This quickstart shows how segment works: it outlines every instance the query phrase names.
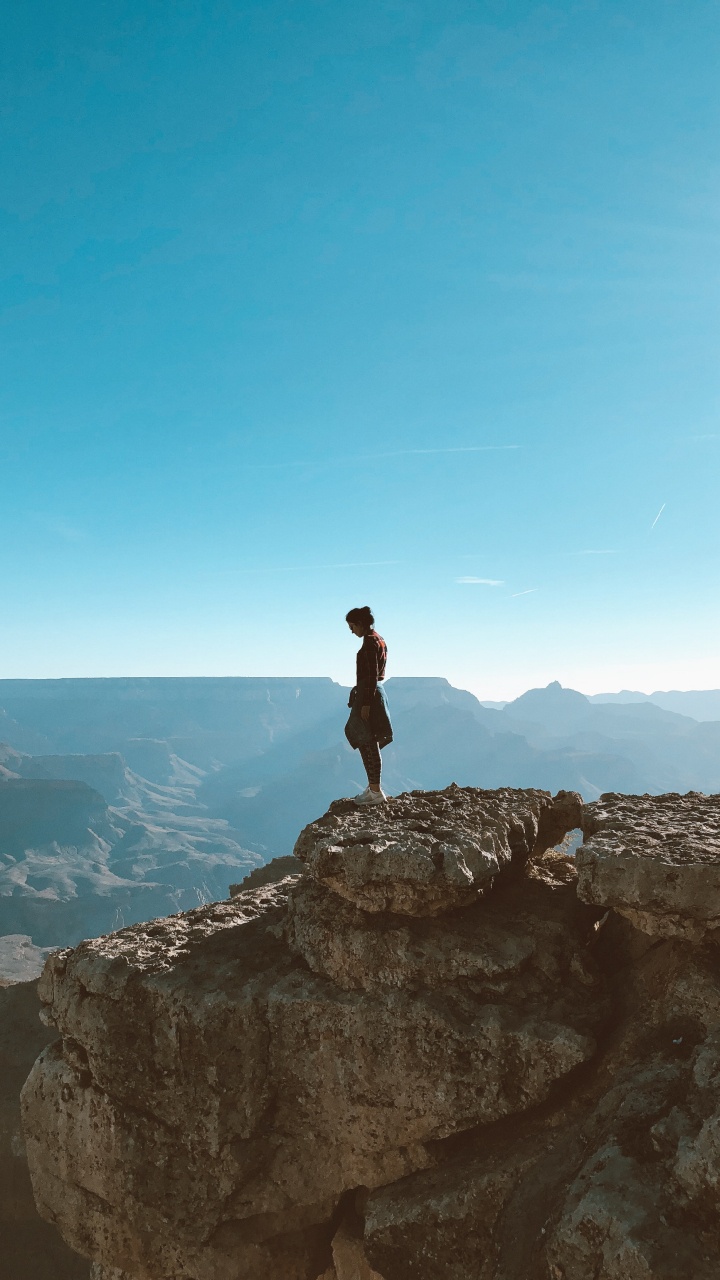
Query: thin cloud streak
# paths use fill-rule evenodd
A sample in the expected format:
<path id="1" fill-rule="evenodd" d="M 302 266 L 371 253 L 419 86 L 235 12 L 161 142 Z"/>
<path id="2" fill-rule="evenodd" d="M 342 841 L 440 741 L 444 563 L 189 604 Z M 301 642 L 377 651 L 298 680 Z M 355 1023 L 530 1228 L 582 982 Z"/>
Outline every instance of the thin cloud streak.
<path id="1" fill-rule="evenodd" d="M 399 560 L 388 560 L 372 562 L 346 562 L 327 564 L 299 565 L 291 566 L 267 566 L 248 568 L 240 568 L 225 570 L 229 574 L 266 574 L 278 572 L 302 572 L 322 570 L 357 568 L 364 567 L 377 567 L 398 565 L 403 562 Z"/>
<path id="2" fill-rule="evenodd" d="M 667 503 L 663 503 L 660 509 L 650 527 L 651 531 L 654 528 L 663 512 Z"/>
<path id="3" fill-rule="evenodd" d="M 518 598 L 518 597 L 537 592 L 540 589 L 536 588 L 529 589 L 516 593 L 512 593 L 511 598 Z"/>
<path id="4" fill-rule="evenodd" d="M 504 580 L 495 580 L 471 576 L 462 576 L 455 579 L 456 584 L 464 584 L 468 585 L 472 584 L 494 586 L 504 585 Z"/>
<path id="5" fill-rule="evenodd" d="M 341 466 L 361 462 L 416 456 L 511 451 L 521 450 L 522 446 L 515 444 L 405 449 L 380 453 L 362 454 L 340 458 L 318 459 L 305 459 L 282 462 L 264 463 L 247 463 L 248 469 L 281 469 L 311 467 Z"/>

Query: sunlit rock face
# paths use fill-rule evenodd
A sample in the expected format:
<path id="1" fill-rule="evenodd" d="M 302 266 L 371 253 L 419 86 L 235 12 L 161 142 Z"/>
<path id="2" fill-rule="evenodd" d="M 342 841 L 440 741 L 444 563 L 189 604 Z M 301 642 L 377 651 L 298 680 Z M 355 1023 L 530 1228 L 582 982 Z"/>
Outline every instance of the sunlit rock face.
<path id="1" fill-rule="evenodd" d="M 452 789 L 398 798 L 369 815 L 341 803 L 302 833 L 295 850 L 306 870 L 198 910 L 120 931 L 50 957 L 39 989 L 61 1039 L 40 1057 L 23 1091 L 25 1135 L 38 1208 L 94 1266 L 94 1280 L 505 1280 L 666 1280 L 685 1275 L 711 1280 L 720 1242 L 714 1188 L 720 1176 L 719 980 L 713 951 L 678 939 L 655 942 L 611 910 L 578 900 L 574 861 L 552 845 L 582 820 L 577 796 Z"/>
<path id="2" fill-rule="evenodd" d="M 579 896 L 586 902 L 615 909 L 648 934 L 700 941 L 720 931 L 720 807 L 717 797 L 691 793 L 684 795 L 643 796 L 605 795 L 596 803 L 586 806 L 584 818 L 585 841 L 577 856 Z"/>
<path id="3" fill-rule="evenodd" d="M 325 816 L 304 829 L 293 850 L 313 878 L 367 912 L 386 912 L 414 916 L 432 916 L 474 901 L 511 862 L 522 863 L 579 824 L 582 802 L 575 793 L 560 792 L 554 803 L 548 791 L 505 789 L 492 791 L 451 786 L 441 792 L 415 792 L 398 797 L 384 807 L 360 808 L 348 801 L 336 801 Z"/>

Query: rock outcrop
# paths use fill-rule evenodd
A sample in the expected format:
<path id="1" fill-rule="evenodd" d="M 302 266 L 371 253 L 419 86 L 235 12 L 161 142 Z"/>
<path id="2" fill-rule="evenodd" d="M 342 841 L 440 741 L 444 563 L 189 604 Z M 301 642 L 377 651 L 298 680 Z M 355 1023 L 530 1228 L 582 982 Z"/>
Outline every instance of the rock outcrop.
<path id="1" fill-rule="evenodd" d="M 266 885 L 276 883 L 290 875 L 295 875 L 304 869 L 298 859 L 292 855 L 273 858 L 270 862 L 255 868 L 250 872 L 238 883 L 230 883 L 229 891 L 231 898 L 246 890 L 259 888 Z"/>
<path id="2" fill-rule="evenodd" d="M 720 929 L 720 806 L 716 797 L 691 792 L 685 795 L 642 796 L 604 795 L 599 802 L 587 807 L 583 826 L 586 838 L 577 856 L 579 896 L 586 902 L 613 908 L 645 932 L 662 937 L 680 937 L 699 942 Z"/>
<path id="3" fill-rule="evenodd" d="M 451 786 L 442 792 L 414 792 L 398 797 L 387 807 L 371 809 L 336 802 L 325 816 L 305 829 L 296 843 L 295 856 L 304 863 L 314 879 L 369 913 L 384 912 L 413 916 L 433 916 L 474 901 L 511 862 L 524 863 L 534 853 L 558 842 L 569 830 L 580 825 L 582 802 L 575 793 L 560 792 L 554 802 L 547 791 L 505 789 L 489 791 Z"/>
<path id="4" fill-rule="evenodd" d="M 49 958 L 39 991 L 62 1037 L 38 1059 L 23 1094 L 27 1148 L 38 1206 L 73 1248 L 93 1259 L 95 1280 L 474 1280 L 710 1280 L 718 1274 L 720 1161 L 720 976 L 714 948 L 679 937 L 650 937 L 584 887 L 578 898 L 574 861 L 554 846 L 582 820 L 587 835 L 581 877 L 601 839 L 617 839 L 617 823 L 650 831 L 650 809 L 671 813 L 689 850 L 698 797 L 638 797 L 607 797 L 584 811 L 575 795 L 451 788 L 401 797 L 368 814 L 340 801 L 301 834 L 295 850 L 306 871 L 236 895 L 231 901 L 130 928 Z M 720 800 L 705 797 L 708 830 Z"/>
<path id="5" fill-rule="evenodd" d="M 22 975 L 31 971 L 37 948 L 32 948 L 29 939 L 11 939 L 0 951 L 0 1271 L 4 1280 L 88 1280 L 89 1262 L 71 1251 L 51 1225 L 40 1219 L 34 1201 L 21 1129 L 19 1096 L 23 1083 L 39 1052 L 57 1036 L 57 1032 L 42 1025 L 37 1017 L 40 1009 L 36 980 L 22 981 Z"/>

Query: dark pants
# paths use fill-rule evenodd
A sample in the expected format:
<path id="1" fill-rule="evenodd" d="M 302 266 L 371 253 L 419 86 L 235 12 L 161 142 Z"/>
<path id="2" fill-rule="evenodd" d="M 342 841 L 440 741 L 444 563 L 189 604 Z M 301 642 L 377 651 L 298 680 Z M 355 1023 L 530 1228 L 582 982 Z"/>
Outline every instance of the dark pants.
<path id="1" fill-rule="evenodd" d="M 381 777 L 381 772 L 382 764 L 381 760 L 380 749 L 376 741 L 370 743 L 361 744 L 358 749 L 360 753 L 367 775 L 369 784 L 379 785 Z"/>

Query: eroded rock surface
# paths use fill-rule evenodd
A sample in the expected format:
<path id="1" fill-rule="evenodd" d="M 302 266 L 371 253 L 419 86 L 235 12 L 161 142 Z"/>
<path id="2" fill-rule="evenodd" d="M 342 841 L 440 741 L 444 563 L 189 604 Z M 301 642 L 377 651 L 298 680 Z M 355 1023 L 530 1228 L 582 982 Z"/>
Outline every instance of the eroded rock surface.
<path id="1" fill-rule="evenodd" d="M 691 793 L 684 795 L 640 796 L 606 795 L 586 808 L 583 821 L 586 838 L 577 855 L 579 896 L 586 902 L 613 908 L 649 934 L 700 941 L 709 933 L 720 930 L 720 802 L 717 797 Z"/>
<path id="2" fill-rule="evenodd" d="M 603 1054 L 557 1101 L 446 1143 L 444 1163 L 372 1192 L 365 1205 L 364 1246 L 369 1263 L 392 1280 L 592 1280 L 682 1280 L 716 1280 L 720 1217 L 715 1198 L 717 1171 L 714 1139 L 719 1113 L 718 977 L 715 957 L 675 940 L 649 945 L 627 922 L 616 920 L 608 933 L 598 935 L 597 952 L 609 974 L 616 1002 L 615 1020 Z"/>
<path id="3" fill-rule="evenodd" d="M 504 789 L 491 791 L 453 786 L 438 792 L 415 792 L 396 797 L 380 808 L 359 808 L 349 801 L 336 801 L 322 818 L 306 827 L 296 842 L 294 853 L 312 877 L 367 912 L 390 912 L 409 916 L 436 915 L 474 901 L 510 863 L 525 863 L 533 852 L 556 843 L 571 828 L 579 825 L 582 802 L 574 793 L 561 792 L 555 802 L 547 791 Z"/>
<path id="4" fill-rule="evenodd" d="M 19 939 L 10 951 L 11 964 L 5 966 L 0 983 L 0 1274 L 4 1280 L 87 1280 L 90 1268 L 87 1260 L 72 1252 L 54 1229 L 39 1217 L 33 1196 L 21 1126 L 20 1090 L 40 1050 L 57 1036 L 57 1032 L 42 1025 L 38 1016 L 40 1008 L 36 981 L 14 981 L 14 974 L 26 972 L 35 959 L 36 947 L 27 955 L 26 939 Z"/>
<path id="5" fill-rule="evenodd" d="M 641 932 L 599 896 L 588 905 L 578 900 L 574 860 L 548 845 L 579 824 L 577 798 L 536 792 L 449 790 L 405 797 L 370 815 L 336 805 L 297 842 L 307 872 L 237 894 L 231 901 L 126 930 L 50 958 L 40 993 L 63 1038 L 38 1060 L 24 1090 L 26 1140 L 38 1205 L 74 1248 L 94 1259 L 96 1280 L 587 1280 L 717 1280 L 720 1245 L 720 961 L 713 945 Z M 633 825 L 653 841 L 650 809 L 657 805 L 657 831 L 668 812 L 705 813 L 710 831 L 718 799 L 688 797 L 604 797 L 585 818 L 584 868 L 592 864 L 594 842 Z M 684 829 L 679 877 L 696 864 Z M 693 896 L 680 885 L 672 903 L 678 918 Z M 493 854 L 498 869 L 483 879 L 483 854 Z M 706 840 L 696 865 L 709 866 Z"/>

